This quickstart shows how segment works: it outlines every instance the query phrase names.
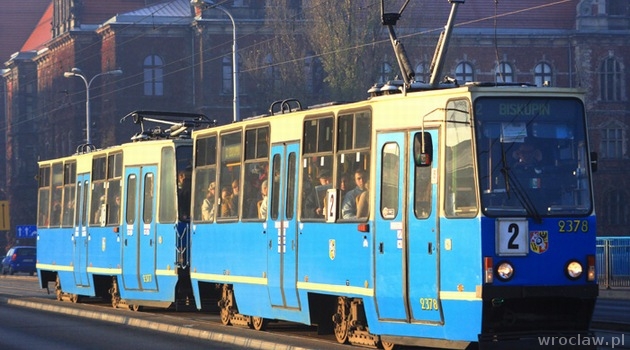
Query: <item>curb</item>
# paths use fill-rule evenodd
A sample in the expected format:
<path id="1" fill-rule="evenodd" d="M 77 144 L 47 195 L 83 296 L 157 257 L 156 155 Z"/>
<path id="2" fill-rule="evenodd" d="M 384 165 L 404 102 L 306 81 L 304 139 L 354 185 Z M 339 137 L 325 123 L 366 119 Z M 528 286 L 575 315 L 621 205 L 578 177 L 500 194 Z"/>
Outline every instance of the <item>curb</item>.
<path id="1" fill-rule="evenodd" d="M 626 300 L 630 300 L 630 289 L 626 288 L 620 289 L 601 289 L 600 287 L 599 292 L 599 298 L 612 299 Z"/>
<path id="2" fill-rule="evenodd" d="M 82 310 L 79 309 L 50 304 L 0 296 L 0 302 L 4 304 L 20 307 L 28 308 L 86 318 L 112 323 L 125 325 L 167 333 L 191 337 L 243 347 L 249 348 L 275 350 L 316 350 L 314 349 L 301 347 L 263 340 L 250 338 L 241 336 L 214 331 L 194 328 L 200 326 L 193 321 L 185 325 L 177 325 L 160 322 L 151 321 L 137 317 L 122 315 L 115 315 L 107 312 Z"/>

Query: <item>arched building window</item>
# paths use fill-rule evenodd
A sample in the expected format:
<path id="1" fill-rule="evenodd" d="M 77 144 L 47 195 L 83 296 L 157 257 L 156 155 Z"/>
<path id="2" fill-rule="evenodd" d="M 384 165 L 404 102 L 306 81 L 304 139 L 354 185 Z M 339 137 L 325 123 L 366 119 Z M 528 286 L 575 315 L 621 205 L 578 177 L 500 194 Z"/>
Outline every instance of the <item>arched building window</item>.
<path id="1" fill-rule="evenodd" d="M 391 65 L 387 62 L 382 62 L 380 69 L 378 82 L 381 83 L 385 83 L 391 80 L 390 75 L 392 71 Z"/>
<path id="2" fill-rule="evenodd" d="M 164 64 L 162 58 L 156 55 L 150 55 L 145 58 L 143 67 L 144 69 L 144 96 L 162 96 L 164 93 L 163 70 Z"/>
<path id="3" fill-rule="evenodd" d="M 455 77 L 459 83 L 471 82 L 475 80 L 473 65 L 468 62 L 461 62 L 456 66 L 455 73 Z"/>
<path id="4" fill-rule="evenodd" d="M 502 83 L 500 82 L 507 83 L 512 82 L 514 81 L 513 76 L 513 71 L 512 67 L 508 62 L 502 61 L 495 68 L 496 80 L 494 80 L 498 83 Z"/>
<path id="5" fill-rule="evenodd" d="M 429 82 L 430 78 L 430 71 L 429 64 L 424 61 L 415 66 L 415 80 L 418 81 L 425 82 Z"/>
<path id="6" fill-rule="evenodd" d="M 544 86 L 546 82 L 551 86 L 552 80 L 552 69 L 549 64 L 544 62 L 540 62 L 535 66 L 534 71 L 534 83 L 539 87 Z"/>

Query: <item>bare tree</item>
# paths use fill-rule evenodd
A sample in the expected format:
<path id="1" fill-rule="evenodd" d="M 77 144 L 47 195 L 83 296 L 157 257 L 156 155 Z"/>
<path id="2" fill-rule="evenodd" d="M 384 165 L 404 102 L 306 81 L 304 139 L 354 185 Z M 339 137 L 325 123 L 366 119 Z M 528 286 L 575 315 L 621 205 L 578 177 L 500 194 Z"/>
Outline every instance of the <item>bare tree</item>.
<path id="1" fill-rule="evenodd" d="M 313 49 L 321 60 L 326 75 L 325 80 L 329 87 L 332 98 L 342 100 L 353 100 L 365 98 L 367 89 L 377 80 L 381 59 L 377 59 L 385 46 L 375 45 L 381 32 L 379 2 L 364 0 L 311 0 L 303 10 L 305 15 L 306 28 L 305 32 Z"/>
<path id="2" fill-rule="evenodd" d="M 246 57 L 244 61 L 245 69 L 256 81 L 258 96 L 257 100 L 269 106 L 272 101 L 290 98 L 305 99 L 308 95 L 307 81 L 305 73 L 305 56 L 308 49 L 308 44 L 304 37 L 303 24 L 303 18 L 298 1 L 292 0 L 266 0 L 266 21 L 264 31 L 269 34 L 268 39 L 251 46 L 245 53 Z"/>
<path id="3" fill-rule="evenodd" d="M 386 40 L 376 44 L 383 36 L 380 20 L 380 2 L 372 0 L 266 0 L 266 21 L 265 30 L 269 35 L 269 39 L 251 46 L 245 51 L 244 68 L 256 82 L 257 101 L 265 101 L 267 107 L 270 101 L 293 97 L 313 104 L 332 100 L 349 101 L 366 98 L 366 92 L 378 79 L 381 66 L 388 49 Z"/>

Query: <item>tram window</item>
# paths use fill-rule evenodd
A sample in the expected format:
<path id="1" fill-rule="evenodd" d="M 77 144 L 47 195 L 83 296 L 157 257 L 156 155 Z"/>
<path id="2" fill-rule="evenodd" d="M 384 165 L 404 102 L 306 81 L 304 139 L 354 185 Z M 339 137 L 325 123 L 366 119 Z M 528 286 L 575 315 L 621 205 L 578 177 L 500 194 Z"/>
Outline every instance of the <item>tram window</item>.
<path id="1" fill-rule="evenodd" d="M 381 199 L 380 211 L 381 215 L 384 219 L 395 219 L 399 210 L 400 176 L 400 150 L 398 144 L 392 142 L 384 145 L 382 150 L 381 189 L 380 197 Z"/>
<path id="2" fill-rule="evenodd" d="M 105 218 L 103 214 L 107 213 L 102 210 L 106 206 L 105 181 L 98 181 L 96 182 L 92 182 L 91 200 L 91 204 L 90 206 L 92 213 L 90 217 L 90 222 L 89 222 L 91 226 L 103 226 L 105 223 Z"/>
<path id="3" fill-rule="evenodd" d="M 107 210 L 106 215 L 106 225 L 117 225 L 120 221 L 120 212 L 121 190 L 122 164 L 123 154 L 119 152 L 108 155 L 107 168 L 107 182 L 106 189 L 107 193 L 106 198 L 106 206 Z"/>
<path id="4" fill-rule="evenodd" d="M 75 206 L 76 184 L 76 162 L 69 162 L 64 165 L 64 188 L 63 199 L 62 206 L 63 204 L 62 213 L 62 226 L 66 227 L 70 227 L 72 226 L 75 213 Z"/>
<path id="5" fill-rule="evenodd" d="M 137 183 L 135 174 L 129 174 L 127 181 L 127 196 L 125 201 L 126 203 L 125 222 L 130 225 L 135 224 L 136 201 Z"/>
<path id="6" fill-rule="evenodd" d="M 317 120 L 309 120 L 304 122 L 304 128 L 303 147 L 304 153 L 316 153 L 317 149 Z"/>
<path id="7" fill-rule="evenodd" d="M 152 173 L 145 174 L 144 183 L 143 209 L 143 223 L 147 224 L 151 223 L 153 219 L 153 207 L 154 203 L 153 199 L 154 195 L 154 174 Z"/>
<path id="8" fill-rule="evenodd" d="M 171 200 L 160 200 L 160 205 L 166 205 L 163 210 L 160 206 L 159 210 L 164 213 L 165 220 L 169 221 L 173 221 L 177 218 L 180 220 L 189 220 L 190 216 L 192 183 L 192 147 L 188 146 L 181 146 L 176 149 L 176 153 L 174 156 L 171 148 L 163 148 L 163 164 L 169 164 L 164 162 L 164 160 L 171 163 L 176 162 L 178 180 L 177 187 L 177 216 L 170 217 L 168 213 L 176 213 L 172 206 L 174 202 Z M 172 180 L 175 175 L 174 170 L 163 169 L 160 188 L 165 198 L 170 198 L 175 191 L 172 186 L 174 182 Z"/>
<path id="9" fill-rule="evenodd" d="M 333 186 L 332 178 L 333 172 L 333 155 L 324 155 L 312 156 L 308 155 L 303 158 L 303 176 L 301 196 L 302 218 L 309 219 L 314 219 L 325 220 L 325 207 L 326 191 Z"/>
<path id="10" fill-rule="evenodd" d="M 91 200 L 90 205 L 91 215 L 88 216 L 89 224 L 91 226 L 105 226 L 106 220 L 104 208 L 106 208 L 106 185 L 105 181 L 107 177 L 107 160 L 106 156 L 97 156 L 92 161 L 92 177 Z"/>
<path id="11" fill-rule="evenodd" d="M 107 167 L 107 178 L 109 179 L 122 177 L 122 162 L 123 156 L 120 152 L 118 153 L 111 154 L 108 156 Z"/>
<path id="12" fill-rule="evenodd" d="M 87 226 L 88 220 L 88 210 L 89 184 L 88 180 L 82 182 L 80 186 L 84 187 L 83 188 L 81 201 L 82 205 L 81 211 L 82 215 L 81 216 L 77 215 L 74 217 L 76 218 L 75 222 L 75 226 Z"/>
<path id="13" fill-rule="evenodd" d="M 245 159 L 255 159 L 256 157 L 256 130 L 254 129 L 252 130 L 247 130 L 245 136 Z"/>
<path id="14" fill-rule="evenodd" d="M 338 126 L 338 150 L 345 150 L 352 149 L 354 144 L 353 141 L 354 135 L 353 130 L 354 132 L 353 115 L 344 115 L 339 117 Z"/>
<path id="15" fill-rule="evenodd" d="M 332 151 L 333 147 L 333 118 L 326 118 L 319 121 L 318 134 L 318 151 L 321 152 Z"/>
<path id="16" fill-rule="evenodd" d="M 69 162 L 64 165 L 64 185 L 75 185 L 76 179 L 76 163 L 74 162 Z"/>
<path id="17" fill-rule="evenodd" d="M 364 151 L 356 151 L 348 153 L 339 153 L 337 157 L 337 171 L 340 181 L 338 185 L 340 190 L 341 206 L 341 219 L 365 219 L 366 217 L 361 218 L 357 216 L 357 209 L 356 200 L 363 191 L 368 191 L 370 178 L 369 177 L 370 171 L 369 167 L 370 161 L 369 149 Z"/>
<path id="18" fill-rule="evenodd" d="M 262 199 L 262 191 L 261 186 L 263 181 L 267 179 L 268 173 L 269 141 L 269 126 L 247 130 L 245 137 L 245 158 L 243 184 L 237 189 L 238 193 L 242 193 L 241 213 L 243 219 L 251 219 L 255 220 L 259 219 L 258 204 Z M 236 201 L 237 206 L 239 201 Z"/>
<path id="19" fill-rule="evenodd" d="M 415 166 L 414 183 L 415 188 L 414 191 L 414 213 L 417 218 L 427 218 L 430 216 L 432 208 L 432 196 L 431 173 L 431 167 L 423 167 Z"/>
<path id="20" fill-rule="evenodd" d="M 367 212 L 358 212 L 357 200 L 363 195 L 366 199 L 368 195 L 370 169 L 369 168 L 370 161 L 371 129 L 371 113 L 368 111 L 339 115 L 337 131 L 337 148 L 338 152 L 336 157 L 337 185 L 340 191 L 341 205 L 341 219 L 363 219 L 367 218 Z"/>
<path id="21" fill-rule="evenodd" d="M 108 185 L 108 196 L 107 201 L 108 205 L 107 224 L 110 225 L 117 225 L 120 223 L 121 197 L 121 183 L 120 179 L 115 181 L 110 181 Z"/>
<path id="22" fill-rule="evenodd" d="M 216 209 L 216 169 L 213 165 L 212 167 L 201 167 L 195 168 L 195 181 L 193 194 L 193 198 L 195 211 L 194 216 L 194 220 L 208 222 L 214 221 Z"/>
<path id="23" fill-rule="evenodd" d="M 70 227 L 73 225 L 75 212 L 75 204 L 76 188 L 73 184 L 72 186 L 68 186 L 64 188 L 64 194 L 65 204 L 63 210 L 62 227 Z"/>
<path id="24" fill-rule="evenodd" d="M 468 102 L 464 100 L 450 101 L 447 107 L 447 120 L 450 121 L 447 125 L 446 137 L 445 182 L 445 189 L 446 193 L 445 208 L 446 215 L 450 217 L 471 217 L 475 216 L 477 212 L 476 199 L 476 187 L 473 167 L 472 138 L 471 129 L 469 123 Z"/>
<path id="25" fill-rule="evenodd" d="M 272 183 L 268 183 L 268 186 L 272 186 L 271 203 L 270 214 L 272 220 L 277 220 L 279 216 L 280 196 L 280 187 L 279 189 L 280 182 L 281 160 L 280 155 L 276 154 L 273 159 L 272 170 L 272 174 L 271 179 Z M 267 213 L 266 203 L 264 201 L 261 206 L 260 213 L 261 217 L 265 218 Z M 264 200 L 267 198 L 263 198 L 263 202 Z"/>
<path id="26" fill-rule="evenodd" d="M 50 212 L 50 221 L 49 223 L 51 227 L 59 227 L 61 223 L 62 204 L 63 184 L 64 175 L 63 170 L 63 163 L 59 162 L 54 164 L 52 168 L 52 198 Z"/>
<path id="27" fill-rule="evenodd" d="M 361 112 L 352 114 L 342 115 L 339 117 L 338 128 L 338 150 L 342 151 L 363 148 L 369 148 L 371 140 L 371 116 L 369 112 Z"/>
<path id="28" fill-rule="evenodd" d="M 370 147 L 372 126 L 371 123 L 371 115 L 367 111 L 362 113 L 357 113 L 356 118 L 356 133 L 355 148 L 359 148 Z"/>
<path id="29" fill-rule="evenodd" d="M 289 154 L 287 169 L 287 186 L 286 209 L 285 218 L 288 220 L 293 219 L 294 214 L 295 194 L 296 158 L 296 154 L 293 152 Z"/>
<path id="30" fill-rule="evenodd" d="M 250 162 L 245 164 L 245 170 L 244 185 L 242 188 L 243 192 L 242 215 L 244 219 L 259 219 L 258 208 L 258 204 L 262 199 L 263 196 L 261 187 L 263 182 L 268 179 L 268 160 L 258 162 Z"/>
<path id="31" fill-rule="evenodd" d="M 431 135 L 427 132 L 423 132 L 421 133 L 417 133 L 414 135 L 413 148 L 413 156 L 414 162 L 416 166 L 430 166 L 432 161 L 433 153 L 433 148 Z"/>
<path id="32" fill-rule="evenodd" d="M 333 149 L 333 117 L 326 117 L 324 118 L 312 119 L 304 121 L 304 133 L 303 142 L 304 154 L 310 153 L 327 152 L 331 152 Z"/>
<path id="33" fill-rule="evenodd" d="M 44 227 L 48 225 L 48 217 L 50 202 L 50 178 L 51 170 L 50 166 L 40 167 L 39 172 L 38 181 L 39 185 L 38 196 L 38 227 Z"/>
<path id="34" fill-rule="evenodd" d="M 196 144 L 196 155 L 195 159 L 196 161 L 195 165 L 198 166 L 212 165 L 216 164 L 217 139 L 216 135 L 212 135 L 208 137 L 201 137 L 197 139 Z"/>
<path id="35" fill-rule="evenodd" d="M 242 146 L 241 142 L 242 136 L 242 132 L 235 132 L 221 136 L 221 163 L 219 183 L 218 187 L 220 190 L 219 195 L 220 197 L 218 210 L 219 218 L 238 218 L 238 204 L 240 184 L 240 178 L 242 151 Z"/>
<path id="36" fill-rule="evenodd" d="M 301 218 L 309 220 L 324 220 L 325 206 L 324 200 L 326 188 L 332 188 L 333 168 L 333 153 L 334 121 L 333 117 L 322 117 L 324 118 L 311 119 L 304 122 L 302 170 L 303 176 L 301 184 Z"/>
<path id="37" fill-rule="evenodd" d="M 268 157 L 269 141 L 269 127 L 262 127 L 260 128 L 247 130 L 245 138 L 245 160 L 259 159 Z"/>
<path id="38" fill-rule="evenodd" d="M 159 183 L 160 199 L 158 207 L 159 212 L 158 219 L 160 223 L 171 223 L 176 221 L 177 217 L 177 209 L 180 213 L 181 217 L 183 212 L 186 217 L 190 207 L 191 173 L 184 174 L 183 179 L 176 175 L 175 158 L 175 153 L 173 147 L 170 146 L 162 148 L 161 153 Z M 178 208 L 176 208 L 174 195 L 177 191 L 178 198 Z M 181 165 L 177 164 L 177 174 L 186 169 L 179 169 Z M 183 194 L 182 202 L 186 202 L 179 204 L 180 193 Z M 181 147 L 189 150 L 190 155 L 190 147 Z"/>
<path id="39" fill-rule="evenodd" d="M 92 162 L 92 181 L 104 180 L 106 179 L 107 171 L 106 164 L 107 166 L 107 160 L 105 156 L 101 156 L 103 157 L 95 157 Z"/>
<path id="40" fill-rule="evenodd" d="M 266 128 L 261 128 L 257 129 L 257 153 L 256 151 L 257 158 L 269 158 L 269 127 L 264 127 Z"/>

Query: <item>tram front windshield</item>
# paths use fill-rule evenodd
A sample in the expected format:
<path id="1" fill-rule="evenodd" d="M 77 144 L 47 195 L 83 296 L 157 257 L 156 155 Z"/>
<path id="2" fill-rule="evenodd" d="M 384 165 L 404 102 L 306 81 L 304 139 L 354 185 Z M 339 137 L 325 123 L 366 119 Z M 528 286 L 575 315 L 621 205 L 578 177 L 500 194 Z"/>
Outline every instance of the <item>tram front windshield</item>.
<path id="1" fill-rule="evenodd" d="M 525 216 L 539 218 L 547 216 L 588 215 L 592 210 L 589 166 L 587 152 L 584 106 L 580 100 L 569 98 L 493 98 L 477 98 L 474 105 L 479 176 L 482 208 L 486 216 Z"/>

